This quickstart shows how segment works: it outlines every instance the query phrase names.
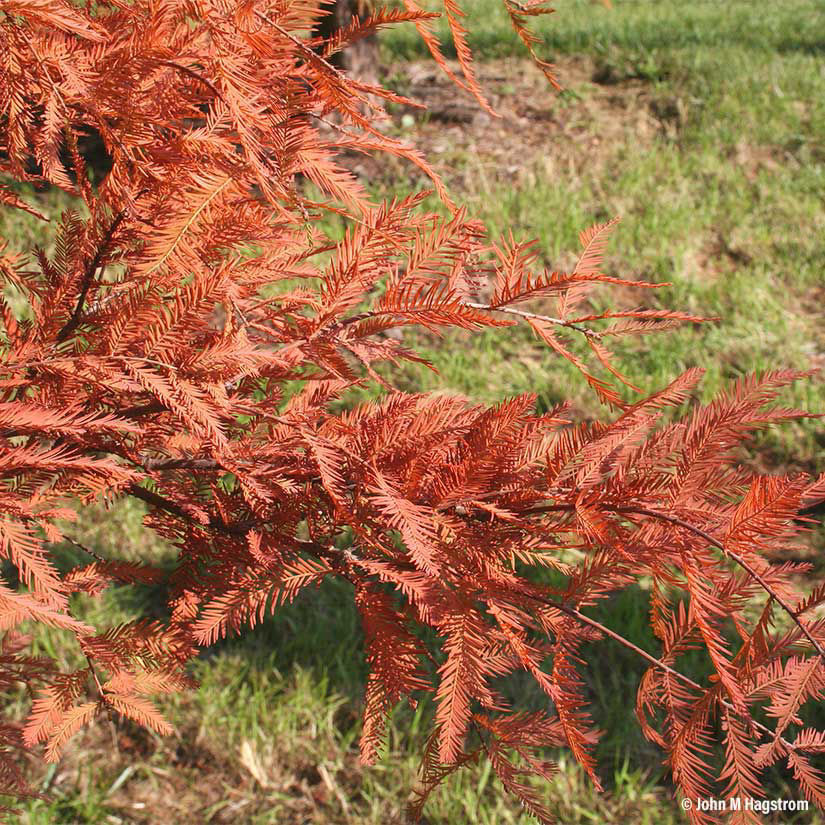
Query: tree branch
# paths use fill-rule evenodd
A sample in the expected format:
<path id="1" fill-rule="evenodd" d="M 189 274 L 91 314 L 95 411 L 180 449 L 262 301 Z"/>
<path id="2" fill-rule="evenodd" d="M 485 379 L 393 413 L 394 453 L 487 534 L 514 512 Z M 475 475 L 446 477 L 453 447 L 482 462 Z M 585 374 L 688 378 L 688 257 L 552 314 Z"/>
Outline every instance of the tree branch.
<path id="1" fill-rule="evenodd" d="M 528 319 L 530 318 L 544 321 L 559 326 L 571 329 L 581 333 L 588 338 L 600 338 L 602 333 L 583 326 L 560 319 L 528 311 L 516 309 L 508 306 L 495 306 L 472 302 L 463 302 L 467 306 L 479 310 L 501 312 L 511 314 Z"/>
<path id="2" fill-rule="evenodd" d="M 636 514 L 650 517 L 669 523 L 686 530 L 700 537 L 732 559 L 754 579 L 768 595 L 772 597 L 788 615 L 803 635 L 810 643 L 821 658 L 825 661 L 825 649 L 800 620 L 794 611 L 764 578 L 742 557 L 704 530 L 678 517 L 643 507 L 601 506 L 603 510 L 627 515 Z M 575 510 L 575 505 L 559 504 L 532 508 L 520 515 L 528 515 L 552 512 L 570 512 Z"/>
<path id="3" fill-rule="evenodd" d="M 68 338 L 75 329 L 79 326 L 87 294 L 95 274 L 108 252 L 113 238 L 119 226 L 126 217 L 126 211 L 121 211 L 115 216 L 103 237 L 94 256 L 88 263 L 84 271 L 81 287 L 76 305 L 71 317 L 57 334 L 56 342 L 60 344 Z"/>
<path id="4" fill-rule="evenodd" d="M 179 505 L 135 483 L 126 488 L 128 494 L 145 502 L 156 508 L 176 516 L 194 525 L 207 529 L 213 529 L 228 536 L 243 537 L 259 523 L 255 521 L 247 521 L 228 524 L 214 517 L 210 517 L 207 522 L 201 522 Z"/>
<path id="5" fill-rule="evenodd" d="M 602 633 L 638 655 L 653 666 L 668 673 L 680 681 L 696 690 L 704 692 L 705 688 L 701 685 L 654 656 L 596 620 L 565 604 L 524 591 L 518 591 L 527 598 L 553 608 Z M 776 732 L 754 719 L 750 719 L 752 726 L 774 738 Z M 719 701 L 726 709 L 736 712 L 735 707 L 726 700 L 720 697 Z M 790 750 L 794 750 L 795 745 L 780 737 L 779 741 Z"/>
<path id="6" fill-rule="evenodd" d="M 749 565 L 741 556 L 705 531 L 677 517 L 642 507 L 622 507 L 614 508 L 616 512 L 649 516 L 672 524 L 700 536 L 711 545 L 719 549 L 743 568 L 780 606 L 788 615 L 796 625 L 800 631 L 811 644 L 821 658 L 825 661 L 825 650 L 798 617 L 794 611 L 787 603 L 760 574 Z"/>
<path id="7" fill-rule="evenodd" d="M 221 465 L 217 460 L 211 459 L 177 458 L 179 459 L 147 459 L 141 462 L 142 466 L 148 471 L 156 471 L 182 469 L 197 470 L 216 470 L 221 469 Z"/>

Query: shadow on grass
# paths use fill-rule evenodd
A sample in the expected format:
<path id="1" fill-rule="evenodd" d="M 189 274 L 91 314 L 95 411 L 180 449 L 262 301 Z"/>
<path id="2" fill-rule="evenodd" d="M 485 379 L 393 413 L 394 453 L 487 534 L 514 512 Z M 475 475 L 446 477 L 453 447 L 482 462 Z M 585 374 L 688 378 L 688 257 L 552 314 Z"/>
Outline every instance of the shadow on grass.
<path id="1" fill-rule="evenodd" d="M 96 781 L 61 786 L 53 804 L 32 807 L 32 822 L 104 822 L 124 793 L 138 800 L 150 799 L 148 782 L 157 766 L 162 783 L 170 784 L 162 805 L 202 806 L 203 813 L 233 797 L 222 792 L 205 796 L 202 781 L 234 788 L 264 812 L 307 785 L 303 796 L 322 793 L 326 769 L 355 813 L 389 801 L 398 809 L 414 782 L 418 759 L 433 722 L 435 702 L 425 697 L 414 711 L 402 704 L 391 716 L 386 756 L 378 767 L 368 772 L 357 766 L 357 747 L 366 675 L 361 625 L 350 583 L 331 579 L 280 608 L 257 627 L 206 649 L 193 666 L 202 687 L 195 693 L 171 698 L 163 707 L 182 734 L 178 740 L 162 740 L 128 724 L 117 725 L 121 761 L 109 763 L 111 743 L 102 736 L 80 748 L 73 759 L 78 772 L 95 769 Z M 599 802 L 581 786 L 569 791 L 598 811 L 597 805 L 627 805 L 642 792 L 668 806 L 673 791 L 660 751 L 643 737 L 634 713 L 636 689 L 647 665 L 631 651 L 605 639 L 581 648 L 581 673 L 594 722 L 604 733 L 597 749 L 598 772 L 613 802 Z M 634 584 L 586 612 L 654 656 L 661 649 L 648 624 L 650 602 L 648 590 Z M 452 778 L 429 816 L 432 823 L 472 821 L 465 812 L 505 797 L 497 784 L 486 785 L 489 771 L 478 765 L 465 776 Z M 160 608 L 162 592 L 152 588 L 121 587 L 106 594 L 110 619 Z M 528 675 L 522 673 L 497 681 L 496 688 L 519 710 L 547 709 L 549 701 Z M 696 650 L 678 660 L 681 672 L 704 684 L 711 670 L 705 653 Z M 788 775 L 778 770 L 765 785 L 765 798 L 790 798 L 794 794 Z M 122 772 L 134 763 L 138 770 L 120 791 L 114 791 Z M 563 764 L 563 776 L 570 777 L 570 755 L 549 753 Z M 724 762 L 724 749 L 719 746 L 713 756 L 716 768 Z M 325 814 L 330 822 L 354 822 L 359 820 Z M 279 813 L 273 821 L 293 823 L 300 820 Z M 565 792 L 555 789 L 554 804 L 562 806 Z M 813 715 L 825 717 L 825 709 L 816 708 Z M 825 727 L 825 718 L 810 719 Z"/>
<path id="2" fill-rule="evenodd" d="M 351 585 L 341 581 L 327 581 L 316 591 L 302 593 L 293 604 L 282 607 L 258 627 L 238 638 L 226 640 L 205 651 L 201 661 L 216 663 L 227 656 L 244 671 L 244 677 L 257 681 L 270 671 L 278 681 L 297 668 L 308 673 L 331 694 L 344 699 L 337 712 L 344 736 L 360 727 L 363 692 L 367 674 L 359 616 L 353 602 Z M 647 666 L 635 653 L 609 641 L 586 645 L 580 652 L 586 666 L 581 668 L 596 726 L 605 731 L 596 753 L 606 787 L 614 787 L 616 777 L 629 766 L 661 779 L 664 775 L 659 749 L 645 740 L 634 715 L 635 692 Z M 658 644 L 647 622 L 649 599 L 646 591 L 635 585 L 589 613 L 645 650 L 657 651 Z M 519 710 L 547 709 L 548 700 L 528 674 L 519 672 L 496 682 L 496 688 Z M 395 725 L 402 734 L 407 725 L 413 725 L 412 738 L 422 745 L 435 711 L 434 701 L 422 696 L 416 713 L 402 707 L 394 715 Z M 705 657 L 699 651 L 686 657 L 691 677 L 702 680 L 711 671 Z"/>
<path id="3" fill-rule="evenodd" d="M 329 682 L 331 690 L 354 700 L 360 699 L 367 674 L 360 618 L 354 602 L 352 585 L 339 579 L 328 579 L 317 589 L 302 592 L 293 603 L 281 606 L 256 628 L 243 630 L 242 635 L 224 640 L 206 649 L 200 658 L 207 660 L 228 655 L 241 655 L 253 665 L 286 673 L 297 667 L 316 672 Z"/>
<path id="4" fill-rule="evenodd" d="M 303 593 L 293 604 L 281 608 L 256 629 L 215 646 L 204 654 L 205 658 L 229 656 L 236 662 L 239 656 L 248 672 L 257 671 L 258 678 L 268 671 L 285 675 L 296 668 L 307 672 L 333 696 L 342 698 L 336 712 L 342 735 L 354 740 L 359 728 L 366 671 L 360 620 L 353 602 L 351 585 L 340 581 L 328 581 L 315 591 Z M 636 653 L 608 639 L 583 646 L 579 654 L 585 666 L 581 667 L 594 724 L 604 732 L 596 751 L 600 775 L 607 789 L 615 789 L 628 769 L 646 775 L 653 781 L 670 784 L 661 749 L 645 739 L 635 715 L 636 690 L 648 665 Z M 649 624 L 650 592 L 635 584 L 588 611 L 590 615 L 638 646 L 658 656 L 660 645 Z M 548 700 L 527 673 L 517 673 L 497 682 L 496 686 L 517 710 L 547 709 Z M 436 708 L 431 698 L 423 697 L 416 712 L 400 707 L 394 715 L 394 725 L 403 737 L 406 726 L 413 726 L 407 746 L 422 745 Z M 706 652 L 696 649 L 679 658 L 678 667 L 684 674 L 705 685 L 713 670 Z M 781 767 L 769 775 L 765 791 L 786 796 L 791 793 L 791 775 Z M 807 715 L 806 722 L 825 728 L 825 707 L 819 705 Z M 724 761 L 724 749 L 720 745 L 712 759 L 720 769 Z M 717 741 L 723 742 L 721 729 L 716 730 Z"/>

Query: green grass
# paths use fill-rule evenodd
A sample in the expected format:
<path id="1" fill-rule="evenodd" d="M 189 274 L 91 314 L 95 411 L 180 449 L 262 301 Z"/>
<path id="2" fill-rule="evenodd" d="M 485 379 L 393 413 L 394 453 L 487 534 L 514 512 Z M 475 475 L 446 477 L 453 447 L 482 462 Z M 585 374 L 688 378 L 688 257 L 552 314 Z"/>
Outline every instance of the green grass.
<path id="1" fill-rule="evenodd" d="M 519 63 L 504 61 L 522 53 L 496 0 L 471 0 L 469 25 L 482 72 L 495 77 L 484 85 L 507 108 L 509 95 L 529 99 L 536 117 L 526 123 L 473 125 L 467 138 L 426 118 L 398 125 L 400 133 L 430 149 L 456 195 L 496 233 L 508 228 L 539 239 L 543 261 L 550 266 L 568 266 L 581 228 L 615 214 L 623 216 L 606 261 L 609 273 L 674 283 L 654 296 L 621 292 L 622 305 L 642 300 L 722 318 L 720 322 L 629 342 L 616 349 L 617 363 L 645 390 L 656 389 L 691 364 L 706 367 L 705 399 L 739 374 L 771 367 L 825 364 L 825 327 L 821 321 L 825 289 L 825 70 L 825 10 L 819 2 L 626 2 L 615 0 L 612 12 L 585 0 L 559 3 L 558 13 L 538 23 L 543 53 L 559 60 L 565 95 L 532 85 L 526 95 Z M 373 769 L 357 766 L 357 739 L 365 673 L 358 620 L 347 585 L 333 584 L 306 595 L 246 636 L 216 646 L 194 664 L 200 691 L 167 701 L 165 707 L 181 734 L 165 741 L 127 725 L 102 723 L 76 740 L 60 765 L 35 777 L 51 799 L 27 804 L 21 823 L 241 822 L 248 823 L 396 823 L 415 773 L 433 707 L 399 708 L 391 720 L 386 758 Z M 606 733 L 597 752 L 608 795 L 595 794 L 569 759 L 562 763 L 558 780 L 543 791 L 562 823 L 681 823 L 660 765 L 661 756 L 643 739 L 629 709 L 643 666 L 624 650 L 604 642 L 587 650 L 587 684 L 595 718 Z M 542 408 L 570 397 L 579 416 L 605 415 L 576 374 L 520 329 L 471 336 L 404 334 L 440 367 L 440 377 L 414 365 L 387 373 L 405 390 L 454 390 L 488 403 L 524 391 L 536 392 Z M 482 764 L 460 774 L 434 797 L 426 813 L 432 824 L 528 822 Z M 140 528 L 141 507 L 132 503 L 87 512 L 70 534 L 102 554 L 169 561 L 171 550 Z M 765 436 L 756 444 L 762 462 L 824 470 L 822 426 L 808 421 Z M 647 649 L 657 648 L 646 622 L 647 594 L 634 588 L 593 614 Z M 160 603 L 156 592 L 132 587 L 112 590 L 99 607 L 78 599 L 78 613 L 103 624 L 125 620 Z M 47 240 L 43 231 L 7 209 L 1 233 L 17 248 Z M 383 35 L 383 53 L 397 61 L 424 55 L 409 26 Z M 808 409 L 825 411 L 825 382 L 818 378 L 797 384 L 786 399 Z M 69 668 L 80 654 L 56 631 L 38 630 L 37 644 Z M 391 193 L 411 181 L 407 167 L 388 162 L 370 185 Z M 528 682 L 515 679 L 502 687 L 533 707 L 542 699 Z M 65 563 L 82 558 L 78 550 L 62 547 Z M 691 664 L 693 675 L 702 677 L 704 664 L 699 657 Z M 400 63 L 392 71 L 405 84 L 407 68 Z M 784 778 L 777 776 L 772 791 L 781 797 Z"/>
<path id="2" fill-rule="evenodd" d="M 365 675 L 360 625 L 349 584 L 329 581 L 317 591 L 304 594 L 256 629 L 216 645 L 195 662 L 192 672 L 201 684 L 197 693 L 167 699 L 160 704 L 181 735 L 164 740 L 126 723 L 110 729 L 103 722 L 75 739 L 58 769 L 41 770 L 38 781 L 51 798 L 27 804 L 21 823 L 107 823 L 122 815 L 127 822 L 226 822 L 283 823 L 302 822 L 312 808 L 313 822 L 374 823 L 400 822 L 404 801 L 415 780 L 418 763 L 435 712 L 431 701 L 423 701 L 415 711 L 400 706 L 392 716 L 384 761 L 372 769 L 357 765 L 357 745 Z M 594 694 L 607 689 L 614 699 L 597 714 L 597 723 L 621 720 L 621 728 L 613 727 L 604 746 L 604 776 L 610 793 L 597 795 L 567 755 L 561 754 L 558 780 L 543 789 L 549 803 L 568 823 L 617 822 L 628 816 L 637 822 L 678 822 L 661 787 L 653 753 L 626 717 L 626 691 L 642 672 L 639 664 L 615 650 L 610 670 L 590 683 Z M 528 824 L 517 805 L 503 794 L 487 765 L 476 764 L 434 795 L 427 814 L 432 823 Z M 166 561 L 170 550 L 160 541 L 147 546 L 140 525 L 141 507 L 127 501 L 110 512 L 92 508 L 82 529 L 71 534 L 97 553 L 112 553 L 113 538 L 127 556 Z M 112 588 L 101 600 L 73 597 L 73 614 L 84 621 L 117 623 L 160 603 L 150 587 Z M 65 670 L 82 666 L 82 656 L 64 632 L 37 627 L 34 651 L 53 655 Z M 621 622 L 624 631 L 642 645 L 652 641 L 636 605 L 637 593 L 628 593 L 601 619 Z M 513 679 L 501 686 L 505 693 L 525 706 L 541 707 L 546 701 L 529 680 Z M 64 543 L 56 551 L 66 566 L 81 562 L 79 549 Z M 113 518 L 118 528 L 106 535 Z"/>
<path id="3" fill-rule="evenodd" d="M 622 58 L 653 55 L 668 57 L 687 49 L 696 53 L 739 49 L 748 54 L 769 51 L 781 56 L 799 54 L 817 56 L 825 49 L 825 12 L 817 0 L 785 0 L 781 3 L 766 4 L 745 0 L 732 0 L 724 4 L 704 1 L 681 3 L 670 0 L 613 0 L 610 10 L 596 0 L 560 0 L 553 15 L 536 18 L 532 28 L 552 54 L 621 53 Z M 522 47 L 499 0 L 475 0 L 462 4 L 467 12 L 465 26 L 469 31 L 469 43 L 481 59 L 523 54 Z M 404 25 L 383 34 L 384 45 L 397 59 L 409 59 L 427 54 L 412 26 Z M 446 23 L 443 19 L 435 28 L 443 44 L 449 40 Z M 443 10 L 441 0 L 423 0 L 419 5 L 428 9 Z M 449 43 L 444 51 L 450 55 Z"/>
<path id="4" fill-rule="evenodd" d="M 440 169 L 470 208 L 496 234 L 508 229 L 539 239 L 545 263 L 553 268 L 568 264 L 581 228 L 616 214 L 622 217 L 607 260 L 608 273 L 651 281 L 671 281 L 674 285 L 655 294 L 621 295 L 621 301 L 639 301 L 721 318 L 718 323 L 623 343 L 615 349 L 627 376 L 645 391 L 655 390 L 688 366 L 701 365 L 708 371 L 702 389 L 705 401 L 742 374 L 778 367 L 810 368 L 825 365 L 825 336 L 820 314 L 825 292 L 825 77 L 821 59 L 825 44 L 825 6 L 808 0 L 790 0 L 781 4 L 637 2 L 616 1 L 612 11 L 590 2 L 569 2 L 536 24 L 547 55 L 559 57 L 562 82 L 571 87 L 561 98 L 548 89 L 529 88 L 533 110 L 554 119 L 530 152 L 517 140 L 524 123 L 511 125 L 512 156 L 484 137 L 487 126 L 475 129 L 469 141 L 451 136 L 452 144 L 438 159 Z M 442 380 L 418 367 L 408 367 L 400 381 L 401 387 L 450 387 L 487 402 L 515 392 L 535 391 L 544 406 L 570 396 L 583 415 L 603 414 L 575 372 L 537 344 L 526 329 L 498 331 L 471 337 L 453 332 L 442 342 L 411 334 L 442 372 Z M 757 447 L 771 462 L 824 470 L 822 426 L 807 421 L 761 437 Z M 520 53 L 497 0 L 479 0 L 468 9 L 471 41 L 480 57 L 493 59 Z M 814 411 L 825 411 L 825 381 L 822 376 L 797 384 L 787 401 Z M 408 29 L 386 33 L 382 42 L 386 57 L 415 57 L 423 53 Z M 605 290 L 598 302 L 602 308 L 619 303 Z M 575 143 L 560 134 L 559 124 L 577 133 Z M 639 114 L 653 133 L 639 136 Z M 516 74 L 507 91 L 520 90 Z M 509 62 L 497 71 L 517 72 Z"/>

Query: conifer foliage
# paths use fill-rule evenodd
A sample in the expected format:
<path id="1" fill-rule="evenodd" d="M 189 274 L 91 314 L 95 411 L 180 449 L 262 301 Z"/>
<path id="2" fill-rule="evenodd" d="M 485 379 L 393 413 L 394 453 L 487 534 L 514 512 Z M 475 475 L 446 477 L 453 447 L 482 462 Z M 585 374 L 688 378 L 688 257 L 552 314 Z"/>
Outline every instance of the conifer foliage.
<path id="1" fill-rule="evenodd" d="M 429 791 L 458 767 L 480 756 L 541 821 L 551 821 L 530 778 L 553 773 L 543 749 L 566 746 L 599 785 L 580 649 L 592 641 L 630 646 L 650 664 L 639 687 L 636 712 L 647 737 L 662 747 L 680 793 L 694 797 L 726 792 L 758 797 L 762 771 L 781 760 L 813 803 L 825 802 L 825 782 L 812 760 L 825 749 L 824 733 L 802 726 L 800 711 L 824 695 L 825 624 L 814 613 L 825 599 L 825 587 L 799 592 L 800 564 L 771 565 L 766 554 L 792 540 L 798 512 L 824 497 L 825 478 L 758 476 L 736 463 L 737 447 L 758 428 L 807 414 L 773 404 L 779 390 L 800 375 L 784 370 L 742 380 L 707 406 L 688 405 L 702 371 L 692 369 L 649 398 L 626 404 L 608 346 L 610 339 L 701 320 L 683 312 L 640 309 L 594 312 L 587 296 L 602 286 L 653 287 L 603 273 L 602 260 L 613 221 L 582 233 L 579 263 L 569 272 L 544 271 L 534 245 L 510 237 L 490 241 L 481 225 L 456 206 L 425 158 L 381 128 L 382 106 L 403 96 L 348 76 L 329 61 L 334 53 L 385 24 L 412 23 L 444 69 L 485 107 L 457 2 L 443 2 L 458 57 L 458 70 L 444 60 L 430 13 L 413 2 L 373 12 L 325 41 L 312 37 L 326 8 L 316 0 L 112 0 L 84 8 L 55 0 L 0 0 L 0 141 L 4 206 L 40 216 L 15 183 L 60 187 L 79 204 L 51 223 L 55 251 L 4 249 L 0 382 L 0 548 L 8 574 L 0 586 L 0 688 L 24 680 L 35 694 L 27 722 L 0 724 L 2 790 L 26 794 L 16 752 L 30 748 L 55 761 L 71 736 L 103 713 L 125 716 L 164 734 L 172 730 L 152 698 L 192 686 L 185 666 L 204 646 L 249 627 L 327 577 L 348 580 L 361 615 L 368 665 L 361 756 L 369 764 L 381 753 L 384 718 L 399 701 L 433 693 L 438 709 L 411 812 L 420 812 Z M 610 423 L 572 423 L 564 407 L 537 413 L 532 394 L 485 407 L 454 396 L 399 392 L 374 368 L 379 362 L 426 361 L 386 331 L 406 325 L 473 330 L 527 323 L 543 343 L 574 364 L 610 410 Z M 49 551 L 85 503 L 135 496 L 150 508 L 145 524 L 180 549 L 173 573 L 118 560 L 117 548 L 65 573 Z M 339 159 L 350 152 L 389 152 L 427 173 L 450 216 L 425 212 L 420 194 L 376 204 Z M 101 594 L 111 583 L 159 582 L 169 594 L 168 617 L 94 628 L 72 616 L 73 593 Z M 661 649 L 643 651 L 590 617 L 587 609 L 643 577 L 652 583 L 651 622 Z M 60 629 L 79 643 L 87 664 L 71 674 L 29 654 L 20 626 L 35 621 Z M 496 686 L 502 675 L 525 670 L 547 695 L 546 711 L 532 713 L 510 705 Z M 502 0 L 517 32 L 552 81 L 527 25 L 546 5 Z M 82 148 L 89 135 L 100 136 L 112 169 L 92 183 Z M 706 652 L 713 675 L 702 684 L 680 674 L 680 658 L 697 647 Z M 379 400 L 352 408 L 340 402 L 351 388 L 377 381 L 387 390 Z M 330 216 L 347 227 L 340 240 L 329 235 Z M 725 748 L 724 765 L 712 762 L 713 742 Z"/>

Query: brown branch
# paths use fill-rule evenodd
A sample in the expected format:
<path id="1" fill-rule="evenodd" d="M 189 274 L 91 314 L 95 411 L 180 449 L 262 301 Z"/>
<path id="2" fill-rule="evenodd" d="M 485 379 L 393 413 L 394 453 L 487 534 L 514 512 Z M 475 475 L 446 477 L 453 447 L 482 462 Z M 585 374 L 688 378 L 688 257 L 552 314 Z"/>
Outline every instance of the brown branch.
<path id="1" fill-rule="evenodd" d="M 196 526 L 206 529 L 213 529 L 229 536 L 242 537 L 259 524 L 255 520 L 228 524 L 222 520 L 210 516 L 207 522 L 201 522 L 179 505 L 133 482 L 126 490 L 129 495 L 142 500 L 147 504 L 176 516 Z"/>
<path id="2" fill-rule="evenodd" d="M 127 489 L 127 493 L 158 509 L 171 514 L 195 526 L 205 529 L 211 529 L 228 536 L 237 537 L 245 537 L 250 530 L 262 527 L 266 524 L 256 519 L 250 519 L 237 522 L 227 523 L 218 518 L 210 517 L 207 522 L 201 522 L 179 505 L 154 492 L 135 484 L 131 484 Z M 314 554 L 323 557 L 329 557 L 329 549 L 317 543 L 303 540 L 293 537 L 282 537 L 292 542 L 300 551 Z"/>
<path id="3" fill-rule="evenodd" d="M 105 695 L 103 689 L 93 658 L 84 650 L 81 640 L 81 649 L 87 662 L 90 673 L 95 683 L 97 689 L 99 700 L 102 701 Z M 78 541 L 69 537 L 65 537 L 68 541 L 93 558 L 98 562 L 105 563 L 107 560 Z"/>
<path id="4" fill-rule="evenodd" d="M 576 609 L 559 602 L 519 590 L 521 594 L 528 598 L 555 609 L 597 630 L 632 651 L 652 665 L 668 673 L 696 690 L 705 691 L 704 687 L 662 661 L 619 634 L 599 622 Z"/>
<path id="5" fill-rule="evenodd" d="M 552 317 L 504 306 L 499 307 L 475 302 L 463 301 L 461 305 L 482 311 L 507 313 L 527 319 L 531 318 L 540 320 L 576 331 L 588 338 L 600 338 L 603 333 L 583 326 Z M 402 314 L 395 310 L 369 310 L 336 322 L 328 327 L 327 330 L 340 329 L 367 319 L 388 315 Z"/>
<path id="6" fill-rule="evenodd" d="M 531 312 L 508 307 L 499 307 L 473 302 L 464 301 L 461 305 L 482 311 L 510 313 L 525 318 L 532 318 L 572 329 L 581 333 L 588 337 L 600 337 L 601 333 L 560 319 Z M 396 310 L 386 309 L 388 310 L 369 310 L 336 322 L 335 327 L 341 328 L 368 319 L 385 315 L 402 314 Z"/>
<path id="7" fill-rule="evenodd" d="M 318 61 L 338 80 L 344 85 L 357 100 L 375 110 L 375 106 L 368 100 L 354 92 L 351 87 L 363 90 L 364 85 L 347 76 L 321 55 L 312 50 L 306 43 L 293 35 L 272 19 L 266 13 L 256 10 L 255 15 L 260 19 L 270 25 L 284 37 L 288 39 L 305 55 L 312 61 Z M 376 130 L 371 128 L 365 120 L 362 125 L 365 130 L 374 134 L 381 134 Z"/>
<path id="8" fill-rule="evenodd" d="M 680 681 L 696 690 L 704 692 L 705 688 L 687 676 L 681 673 L 619 634 L 602 624 L 577 610 L 562 603 L 533 594 L 527 591 L 519 590 L 520 594 L 527 598 L 553 608 L 602 633 L 636 654 L 655 667 L 668 673 Z M 751 719 L 752 726 L 774 738 L 776 732 L 756 720 Z M 736 712 L 735 707 L 726 700 L 720 697 L 719 701 L 726 709 Z M 780 742 L 786 747 L 793 751 L 795 746 L 791 743 L 780 737 Z"/>
<path id="9" fill-rule="evenodd" d="M 57 334 L 56 342 L 59 344 L 66 340 L 79 325 L 82 315 L 87 294 L 95 274 L 107 254 L 115 233 L 126 216 L 126 211 L 121 211 L 115 216 L 103 237 L 94 256 L 88 263 L 84 271 L 81 287 L 76 305 L 71 317 Z"/>
<path id="10" fill-rule="evenodd" d="M 138 418 L 147 415 L 167 410 L 167 407 L 157 400 L 146 404 L 133 406 L 117 413 L 121 418 Z"/>
<path id="11" fill-rule="evenodd" d="M 180 458 L 178 459 L 147 459 L 141 462 L 142 466 L 148 471 L 156 471 L 180 469 L 201 470 L 217 470 L 222 468 L 220 463 L 213 459 L 204 459 Z"/>
<path id="12" fill-rule="evenodd" d="M 678 517 L 643 507 L 624 507 L 607 505 L 600 509 L 626 515 L 636 514 L 646 516 L 667 522 L 690 532 L 700 537 L 732 559 L 754 579 L 763 589 L 784 610 L 821 658 L 825 661 L 825 649 L 800 620 L 795 612 L 764 578 L 740 555 L 726 546 L 706 531 Z M 530 509 L 522 515 L 528 515 L 541 513 L 575 511 L 575 505 L 561 504 L 557 505 L 547 505 Z"/>
<path id="13" fill-rule="evenodd" d="M 225 99 L 217 88 L 206 78 L 197 72 L 190 68 L 180 64 L 174 61 L 161 59 L 155 59 L 158 64 L 167 66 L 178 70 L 188 75 L 197 80 L 209 88 L 216 97 L 225 103 Z"/>
<path id="14" fill-rule="evenodd" d="M 77 540 L 64 536 L 65 540 L 66 540 L 99 562 L 106 563 L 106 559 Z"/>
<path id="15" fill-rule="evenodd" d="M 621 507 L 614 510 L 621 513 L 644 515 L 668 522 L 699 536 L 731 558 L 745 570 L 780 606 L 790 617 L 800 631 L 811 644 L 821 658 L 825 661 L 825 650 L 800 620 L 795 612 L 779 594 L 775 592 L 772 586 L 737 553 L 727 547 L 704 530 L 676 517 L 661 512 L 640 507 Z"/>
<path id="16" fill-rule="evenodd" d="M 464 305 L 479 310 L 501 312 L 511 314 L 528 319 L 535 319 L 574 330 L 581 333 L 589 338 L 600 338 L 602 334 L 598 331 L 566 321 L 565 320 L 528 311 L 516 309 L 508 306 L 495 306 L 472 302 L 464 302 Z"/>

